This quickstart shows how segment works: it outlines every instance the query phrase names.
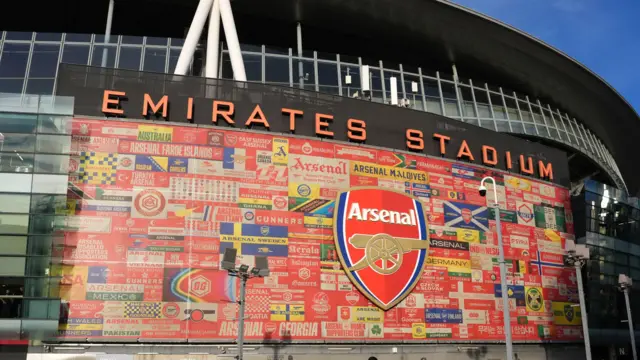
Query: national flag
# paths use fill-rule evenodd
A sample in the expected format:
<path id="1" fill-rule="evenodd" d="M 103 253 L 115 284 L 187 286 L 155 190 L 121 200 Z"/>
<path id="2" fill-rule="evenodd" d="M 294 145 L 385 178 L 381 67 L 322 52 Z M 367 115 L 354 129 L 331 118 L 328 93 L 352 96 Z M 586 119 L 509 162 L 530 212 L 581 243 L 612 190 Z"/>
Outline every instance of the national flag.
<path id="1" fill-rule="evenodd" d="M 445 226 L 454 227 L 473 229 L 476 230 L 489 231 L 488 224 L 488 210 L 486 206 L 478 206 L 469 204 L 446 201 L 443 201 L 445 217 Z"/>
<path id="2" fill-rule="evenodd" d="M 270 321 L 305 321 L 305 309 L 304 305 L 282 304 L 270 304 Z"/>
<path id="3" fill-rule="evenodd" d="M 566 232 L 565 215 L 564 208 L 560 207 L 555 207 L 543 205 L 534 205 L 534 213 L 535 223 L 536 227 L 556 230 L 562 232 Z"/>
<path id="4" fill-rule="evenodd" d="M 117 159 L 117 155 L 112 153 L 90 152 L 82 152 L 79 161 L 79 179 L 83 184 L 100 185 L 116 185 Z"/>
<path id="5" fill-rule="evenodd" d="M 230 148 L 224 148 L 223 153 L 223 169 L 246 170 L 256 170 L 257 166 L 256 149 Z"/>
<path id="6" fill-rule="evenodd" d="M 548 261 L 544 261 L 542 254 L 539 250 L 536 252 L 536 259 L 531 261 L 530 260 L 530 265 L 532 274 L 537 275 L 544 275 L 543 271 L 543 267 L 552 268 L 559 270 L 561 270 L 566 266 L 561 263 L 556 263 Z"/>

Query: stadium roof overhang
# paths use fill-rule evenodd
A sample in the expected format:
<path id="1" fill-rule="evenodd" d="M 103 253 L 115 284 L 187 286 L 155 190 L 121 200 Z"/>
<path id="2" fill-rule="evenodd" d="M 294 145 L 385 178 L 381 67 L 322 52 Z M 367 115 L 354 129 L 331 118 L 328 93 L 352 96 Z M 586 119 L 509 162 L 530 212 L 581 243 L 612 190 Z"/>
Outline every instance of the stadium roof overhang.
<path id="1" fill-rule="evenodd" d="M 295 48 L 295 32 L 291 27 L 298 21 L 303 23 L 304 48 L 320 51 L 353 55 L 417 65 L 427 62 L 446 72 L 454 62 L 461 76 L 507 87 L 555 104 L 593 130 L 611 151 L 632 194 L 640 194 L 640 169 L 633 153 L 640 135 L 640 117 L 625 99 L 600 77 L 558 50 L 512 27 L 447 1 L 435 0 L 277 0 L 268 1 L 233 0 L 232 4 L 241 42 Z M 176 37 L 183 37 L 195 10 L 198 0 L 116 0 L 113 30 L 116 34 Z M 64 7 L 60 2 L 44 5 L 39 14 L 46 14 L 46 19 L 35 13 L 27 22 L 23 16 L 15 16 L 15 11 L 3 11 L 0 20 L 6 30 L 85 32 L 100 33 L 104 31 L 107 0 L 100 5 L 71 0 Z M 27 8 L 31 2 L 21 2 Z M 34 14 L 30 8 L 25 14 Z"/>

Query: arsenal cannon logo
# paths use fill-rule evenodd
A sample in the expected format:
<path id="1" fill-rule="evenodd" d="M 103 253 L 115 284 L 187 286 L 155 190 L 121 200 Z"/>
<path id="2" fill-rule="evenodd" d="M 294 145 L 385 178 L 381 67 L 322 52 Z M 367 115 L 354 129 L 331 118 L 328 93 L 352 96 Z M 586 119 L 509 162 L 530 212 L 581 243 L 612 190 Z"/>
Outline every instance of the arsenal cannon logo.
<path id="1" fill-rule="evenodd" d="M 429 244 L 427 224 L 423 205 L 417 200 L 403 193 L 377 188 L 356 188 L 339 194 L 334 215 L 334 237 L 339 258 L 346 273 L 353 284 L 372 302 L 382 309 L 387 310 L 393 307 L 405 298 L 413 289 L 422 275 L 428 253 Z"/>

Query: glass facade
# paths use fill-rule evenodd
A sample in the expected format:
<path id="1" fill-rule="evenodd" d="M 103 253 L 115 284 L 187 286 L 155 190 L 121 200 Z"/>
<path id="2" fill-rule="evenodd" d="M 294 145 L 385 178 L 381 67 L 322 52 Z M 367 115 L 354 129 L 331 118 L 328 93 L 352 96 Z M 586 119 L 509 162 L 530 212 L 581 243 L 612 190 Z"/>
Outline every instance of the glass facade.
<path id="1" fill-rule="evenodd" d="M 426 74 L 418 67 L 404 68 L 402 64 L 385 66 L 384 62 L 331 54 L 309 52 L 312 56 L 294 56 L 292 49 L 275 49 L 267 46 L 241 45 L 248 81 L 295 87 L 347 97 L 361 96 L 360 65 L 370 65 L 371 101 L 383 103 L 390 102 L 390 77 L 397 77 L 399 98 L 409 99 L 409 108 L 435 113 L 496 131 L 516 133 L 549 139 L 584 153 L 610 174 L 617 187 L 626 189 L 620 172 L 611 155 L 597 136 L 576 119 L 554 106 L 542 103 L 536 99 L 489 84 L 474 83 L 472 79 L 462 79 L 452 76 L 452 69 Z M 127 36 L 113 36 L 106 46 L 102 35 L 3 32 L 0 41 L 0 92 L 47 95 L 54 93 L 57 66 L 60 62 L 84 65 L 99 66 L 104 62 L 107 67 L 167 73 L 173 72 L 183 43 L 182 39 Z M 233 78 L 229 55 L 222 45 L 219 74 L 223 78 Z M 196 56 L 192 66 L 192 74 L 203 74 L 201 57 Z"/>
<path id="2" fill-rule="evenodd" d="M 628 324 L 622 321 L 627 319 L 624 296 L 618 288 L 618 274 L 625 274 L 633 278 L 634 284 L 630 294 L 631 300 L 640 297 L 640 209 L 637 198 L 627 198 L 623 191 L 592 181 L 586 181 L 582 192 L 572 199 L 576 237 L 578 243 L 586 244 L 590 250 L 590 259 L 586 266 L 585 288 L 589 318 L 589 325 L 596 338 L 601 337 L 601 342 L 616 339 L 607 336 L 619 331 L 619 338 L 628 339 Z M 631 301 L 632 314 L 640 314 L 640 302 Z M 640 325 L 640 316 L 634 316 L 634 326 L 637 330 Z"/>
<path id="3" fill-rule="evenodd" d="M 66 128 L 67 122 L 73 112 L 73 99 L 48 96 L 9 94 L 0 94 L 0 182 L 2 186 L 0 193 L 0 329 L 2 337 L 15 338 L 36 337 L 40 334 L 57 330 L 61 305 L 59 290 L 62 275 L 55 270 L 59 261 L 54 255 L 54 249 L 65 242 L 61 232 L 65 225 L 66 197 L 70 148 L 70 129 Z"/>

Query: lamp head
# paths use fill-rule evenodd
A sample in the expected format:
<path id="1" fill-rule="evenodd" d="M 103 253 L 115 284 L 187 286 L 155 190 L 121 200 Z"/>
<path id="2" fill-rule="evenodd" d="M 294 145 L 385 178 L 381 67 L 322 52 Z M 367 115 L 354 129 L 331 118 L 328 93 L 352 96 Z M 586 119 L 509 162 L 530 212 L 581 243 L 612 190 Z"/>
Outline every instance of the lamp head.
<path id="1" fill-rule="evenodd" d="M 482 185 L 480 185 L 478 189 L 480 196 L 485 197 L 487 192 L 487 190 L 486 186 Z"/>

